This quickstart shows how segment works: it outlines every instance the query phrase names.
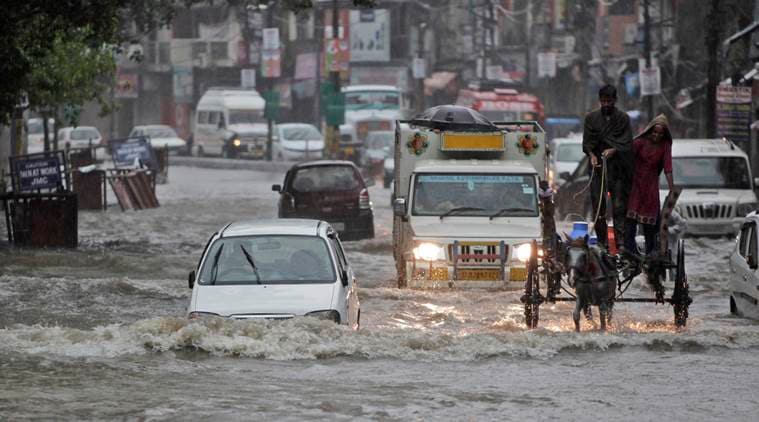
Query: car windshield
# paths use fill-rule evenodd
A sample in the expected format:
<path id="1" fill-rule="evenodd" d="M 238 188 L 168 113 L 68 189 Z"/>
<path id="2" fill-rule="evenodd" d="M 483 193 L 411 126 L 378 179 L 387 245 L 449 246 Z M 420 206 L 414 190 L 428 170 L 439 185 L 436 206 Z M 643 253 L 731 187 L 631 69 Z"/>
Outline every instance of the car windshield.
<path id="1" fill-rule="evenodd" d="M 282 128 L 282 133 L 283 139 L 290 140 L 320 140 L 322 137 L 318 130 L 314 127 L 309 125 L 304 125 L 302 126 L 286 127 Z"/>
<path id="2" fill-rule="evenodd" d="M 205 285 L 286 284 L 330 283 L 336 280 L 332 259 L 326 243 L 322 238 L 314 236 L 300 236 L 273 235 L 269 236 L 258 236 L 223 238 L 216 241 L 209 248 L 200 273 L 199 283 Z"/>
<path id="3" fill-rule="evenodd" d="M 392 148 L 394 144 L 394 139 L 395 135 L 393 131 L 377 131 L 375 132 L 370 132 L 367 136 L 367 140 L 366 142 L 369 149 L 375 149 L 380 150 L 386 147 L 393 149 Z"/>
<path id="4" fill-rule="evenodd" d="M 234 110 L 229 110 L 229 124 L 264 123 L 266 122 L 263 115 L 263 110 L 253 110 L 238 109 Z"/>
<path id="5" fill-rule="evenodd" d="M 412 214 L 422 216 L 441 216 L 456 209 L 462 209 L 454 215 L 479 216 L 536 216 L 538 211 L 534 175 L 502 174 L 420 174 L 415 179 L 414 186 Z"/>
<path id="6" fill-rule="evenodd" d="M 92 129 L 84 128 L 71 130 L 70 139 L 75 140 L 83 140 L 96 139 L 100 137 L 100 134 L 96 130 Z"/>
<path id="7" fill-rule="evenodd" d="M 343 191 L 354 190 L 361 186 L 353 167 L 342 165 L 334 166 L 313 166 L 300 168 L 296 173 L 292 183 L 292 187 L 295 192 L 301 192 Z"/>
<path id="8" fill-rule="evenodd" d="M 177 136 L 176 132 L 172 128 L 168 127 L 162 127 L 158 128 L 148 128 L 143 131 L 148 136 L 152 138 L 176 138 Z"/>
<path id="9" fill-rule="evenodd" d="M 737 189 L 751 189 L 751 183 L 747 160 L 742 157 L 674 157 L 672 161 L 674 182 L 676 186 L 684 188 L 714 188 Z M 666 178 L 662 172 L 660 179 L 660 188 L 667 189 Z"/>
<path id="10" fill-rule="evenodd" d="M 585 155 L 582 149 L 582 143 L 563 143 L 558 146 L 557 157 L 557 161 L 562 162 L 579 162 Z"/>
<path id="11" fill-rule="evenodd" d="M 358 110 L 371 109 L 375 110 L 396 109 L 400 108 L 399 99 L 400 101 L 400 96 L 398 92 L 386 91 L 366 91 L 364 92 L 350 92 L 345 94 L 345 105 L 347 110 Z"/>

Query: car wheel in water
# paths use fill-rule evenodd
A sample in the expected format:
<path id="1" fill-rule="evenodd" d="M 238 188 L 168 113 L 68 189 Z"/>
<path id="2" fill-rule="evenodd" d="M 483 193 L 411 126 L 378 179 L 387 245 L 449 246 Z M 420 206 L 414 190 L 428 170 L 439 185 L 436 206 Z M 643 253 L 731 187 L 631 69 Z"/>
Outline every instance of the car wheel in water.
<path id="1" fill-rule="evenodd" d="M 204 157 L 204 150 L 202 146 L 198 146 L 196 149 L 196 156 L 199 157 Z"/>
<path id="2" fill-rule="evenodd" d="M 738 315 L 737 306 L 735 302 L 734 297 L 731 295 L 729 299 L 730 310 L 730 314 L 733 315 Z"/>
<path id="3" fill-rule="evenodd" d="M 223 158 L 232 159 L 237 158 L 237 154 L 234 151 L 227 147 L 224 147 L 222 153 Z"/>

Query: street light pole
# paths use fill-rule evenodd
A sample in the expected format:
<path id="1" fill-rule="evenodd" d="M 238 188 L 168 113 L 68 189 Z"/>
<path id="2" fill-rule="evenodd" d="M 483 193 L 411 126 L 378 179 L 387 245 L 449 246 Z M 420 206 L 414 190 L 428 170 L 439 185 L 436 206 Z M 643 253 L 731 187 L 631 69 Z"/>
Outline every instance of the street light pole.
<path id="1" fill-rule="evenodd" d="M 644 43 L 644 51 L 646 68 L 651 69 L 651 48 L 650 35 L 651 37 L 650 28 L 649 0 L 644 0 L 644 32 L 645 36 Z M 655 116 L 653 115 L 654 111 L 653 95 L 646 95 L 646 106 L 648 118 L 650 121 Z"/>
<path id="2" fill-rule="evenodd" d="M 332 5 L 332 38 L 333 48 L 335 48 L 332 69 L 330 69 L 330 78 L 334 91 L 335 97 L 339 96 L 341 89 L 339 65 L 336 65 L 338 59 L 339 43 L 339 15 L 338 0 L 333 0 Z M 339 129 L 339 125 L 333 125 L 330 142 L 330 152 L 334 158 L 337 154 L 339 146 L 340 133 Z"/>

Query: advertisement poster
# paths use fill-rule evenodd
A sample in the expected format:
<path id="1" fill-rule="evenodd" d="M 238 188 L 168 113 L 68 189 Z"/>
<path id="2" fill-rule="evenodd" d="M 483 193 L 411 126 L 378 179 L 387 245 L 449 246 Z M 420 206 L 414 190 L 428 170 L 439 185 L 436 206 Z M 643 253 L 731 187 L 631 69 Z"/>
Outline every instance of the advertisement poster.
<path id="1" fill-rule="evenodd" d="M 330 72 L 348 72 L 351 57 L 350 43 L 351 37 L 351 31 L 349 27 L 350 10 L 340 10 L 338 24 L 338 38 L 333 38 L 332 23 L 332 10 L 326 10 L 324 17 L 325 24 L 324 33 L 325 37 L 324 54 L 322 58 L 323 62 L 324 75 Z"/>
<path id="2" fill-rule="evenodd" d="M 717 108 L 716 112 L 717 128 L 718 137 L 725 137 L 735 142 L 750 142 L 750 132 L 752 101 L 752 88 L 741 86 L 723 86 L 721 85 L 717 87 Z"/>
<path id="3" fill-rule="evenodd" d="M 384 9 L 369 9 L 365 10 L 352 10 L 350 13 L 350 62 L 388 62 L 390 59 L 390 14 L 388 10 Z"/>

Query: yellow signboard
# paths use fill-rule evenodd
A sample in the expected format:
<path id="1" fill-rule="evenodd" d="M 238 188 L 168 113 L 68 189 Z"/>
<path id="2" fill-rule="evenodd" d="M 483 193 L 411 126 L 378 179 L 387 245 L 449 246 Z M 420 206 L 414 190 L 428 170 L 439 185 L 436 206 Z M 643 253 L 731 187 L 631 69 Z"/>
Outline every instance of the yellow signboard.
<path id="1" fill-rule="evenodd" d="M 492 133 L 442 133 L 441 151 L 505 151 L 504 135 L 500 132 L 494 132 Z"/>

